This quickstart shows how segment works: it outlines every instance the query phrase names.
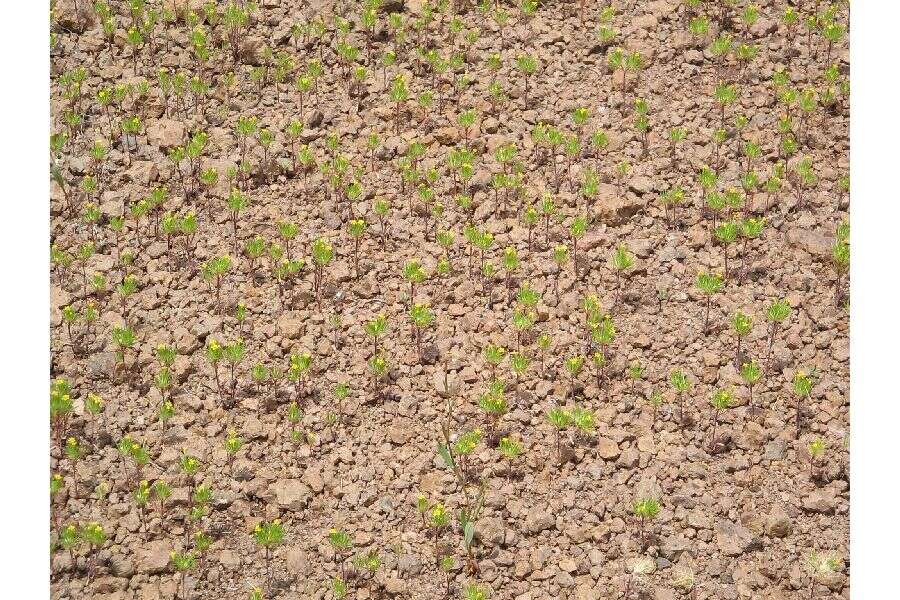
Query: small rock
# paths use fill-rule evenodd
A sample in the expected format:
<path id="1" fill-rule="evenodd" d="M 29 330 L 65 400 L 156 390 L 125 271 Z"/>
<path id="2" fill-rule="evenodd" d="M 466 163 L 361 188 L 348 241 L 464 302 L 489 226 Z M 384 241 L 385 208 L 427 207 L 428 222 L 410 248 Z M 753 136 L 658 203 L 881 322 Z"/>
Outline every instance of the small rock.
<path id="1" fill-rule="evenodd" d="M 290 510 L 297 511 L 301 510 L 307 503 L 311 495 L 310 489 L 299 479 L 280 479 L 271 484 L 270 491 L 274 496 L 275 500 L 279 507 Z"/>
<path id="2" fill-rule="evenodd" d="M 285 561 L 289 572 L 292 574 L 303 576 L 309 574 L 310 562 L 309 557 L 303 549 L 297 547 L 293 547 L 287 550 Z"/>
<path id="3" fill-rule="evenodd" d="M 226 549 L 219 554 L 218 561 L 226 571 L 234 571 L 240 568 L 241 563 L 240 556 L 234 550 Z"/>
<path id="4" fill-rule="evenodd" d="M 421 558 L 415 554 L 402 554 L 397 561 L 397 569 L 402 574 L 412 576 L 416 576 L 421 573 L 423 566 Z"/>
<path id="5" fill-rule="evenodd" d="M 718 525 L 716 529 L 717 544 L 723 553 L 728 556 L 739 556 L 747 552 L 762 547 L 761 540 L 749 530 L 741 525 L 723 519 Z"/>
<path id="6" fill-rule="evenodd" d="M 817 231 L 795 228 L 788 231 L 787 236 L 788 243 L 809 253 L 814 257 L 821 258 L 830 258 L 834 239 Z"/>
<path id="7" fill-rule="evenodd" d="M 318 127 L 323 122 L 324 118 L 324 114 L 318 110 L 313 110 L 309 115 L 307 122 L 307 126 L 311 128 Z"/>
<path id="8" fill-rule="evenodd" d="M 617 467 L 629 469 L 634 468 L 638 465 L 640 457 L 639 452 L 636 447 L 631 447 L 622 453 L 616 463 Z"/>
<path id="9" fill-rule="evenodd" d="M 597 450 L 600 457 L 606 460 L 613 460 L 619 457 L 620 453 L 620 450 L 618 446 L 613 440 L 601 436 L 597 441 Z"/>
<path id="10" fill-rule="evenodd" d="M 545 530 L 555 527 L 555 519 L 552 514 L 543 509 L 535 508 L 529 511 L 524 522 L 524 532 L 531 534 L 535 534 Z"/>
<path id="11" fill-rule="evenodd" d="M 643 205 L 642 200 L 633 194 L 620 194 L 614 186 L 607 184 L 599 184 L 598 194 L 595 205 L 597 206 L 598 216 L 603 222 L 609 225 L 621 225 L 625 223 L 639 211 Z"/>
<path id="12" fill-rule="evenodd" d="M 110 378 L 114 375 L 117 362 L 115 353 L 111 352 L 102 352 L 91 355 L 87 362 L 87 367 L 90 374 L 97 377 L 105 377 Z"/>
<path id="13" fill-rule="evenodd" d="M 93 24 L 95 20 L 95 12 L 90 8 L 94 5 L 86 1 L 78 3 L 73 0 L 58 0 L 55 4 L 53 12 L 54 17 L 57 24 L 64 29 L 79 32 L 83 32 Z"/>
<path id="14" fill-rule="evenodd" d="M 389 576 L 385 578 L 384 584 L 384 588 L 387 593 L 392 596 L 402 594 L 405 590 L 405 586 L 403 580 L 396 577 Z"/>
<path id="15" fill-rule="evenodd" d="M 160 119 L 148 125 L 146 130 L 148 143 L 164 150 L 180 145 L 183 142 L 185 134 L 185 127 L 181 122 L 170 119 Z"/>
<path id="16" fill-rule="evenodd" d="M 837 502 L 837 498 L 832 490 L 828 489 L 817 489 L 803 497 L 801 504 L 801 508 L 807 512 L 825 514 L 833 514 L 835 510 Z"/>
<path id="17" fill-rule="evenodd" d="M 280 314 L 277 320 L 277 331 L 284 337 L 290 339 L 298 339 L 303 334 L 304 328 L 304 321 L 298 312 L 292 311 Z"/>
<path id="18" fill-rule="evenodd" d="M 791 519 L 781 507 L 775 507 L 766 518 L 765 527 L 766 534 L 772 537 L 783 538 L 791 535 L 793 528 L 793 523 Z"/>
<path id="19" fill-rule="evenodd" d="M 163 573 L 167 570 L 170 562 L 170 554 L 172 548 L 168 541 L 161 540 L 155 540 L 141 546 L 137 552 L 137 568 L 138 572 L 152 575 Z"/>

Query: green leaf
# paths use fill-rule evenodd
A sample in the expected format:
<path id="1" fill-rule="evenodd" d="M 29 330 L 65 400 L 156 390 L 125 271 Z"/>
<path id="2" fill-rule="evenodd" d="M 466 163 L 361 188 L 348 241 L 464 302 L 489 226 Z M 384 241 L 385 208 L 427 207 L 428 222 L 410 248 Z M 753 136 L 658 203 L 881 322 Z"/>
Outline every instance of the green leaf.
<path id="1" fill-rule="evenodd" d="M 445 444 L 439 443 L 437 449 L 439 454 L 448 468 L 455 470 L 455 463 L 450 452 L 448 448 Z"/>
<path id="2" fill-rule="evenodd" d="M 471 521 L 466 521 L 464 528 L 464 544 L 467 549 L 470 547 L 474 536 L 474 523 Z"/>

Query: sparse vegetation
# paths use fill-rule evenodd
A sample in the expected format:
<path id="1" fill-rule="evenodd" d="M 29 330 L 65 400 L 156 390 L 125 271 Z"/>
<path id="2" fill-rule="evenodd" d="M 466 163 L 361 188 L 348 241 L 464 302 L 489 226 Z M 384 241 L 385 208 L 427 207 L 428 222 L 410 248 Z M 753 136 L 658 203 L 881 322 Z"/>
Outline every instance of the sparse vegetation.
<path id="1" fill-rule="evenodd" d="M 206 1 L 51 2 L 49 177 L 51 597 L 146 598 L 433 598 L 704 597 L 846 595 L 849 587 L 839 555 L 848 545 L 846 446 L 837 441 L 849 427 L 849 4 L 817 2 L 540 2 L 536 0 L 299 2 Z M 772 528 L 774 505 L 784 503 L 796 527 Z M 765 553 L 754 552 L 756 531 L 765 532 Z M 824 551 L 805 554 L 810 539 Z"/>

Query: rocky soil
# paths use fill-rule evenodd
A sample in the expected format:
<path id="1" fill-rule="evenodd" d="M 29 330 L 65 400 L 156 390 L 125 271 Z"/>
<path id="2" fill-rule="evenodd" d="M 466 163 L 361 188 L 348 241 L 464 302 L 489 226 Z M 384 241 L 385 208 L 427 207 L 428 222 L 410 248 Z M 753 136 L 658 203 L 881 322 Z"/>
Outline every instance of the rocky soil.
<path id="1" fill-rule="evenodd" d="M 429 599 L 472 594 L 474 584 L 494 598 L 523 600 L 633 598 L 849 598 L 849 311 L 832 259 L 838 225 L 848 217 L 849 107 L 840 85 L 850 72 L 847 36 L 828 45 L 826 3 L 758 0 L 758 20 L 741 20 L 748 3 L 617 2 L 609 20 L 589 1 L 582 22 L 575 2 L 542 2 L 526 20 L 518 3 L 498 2 L 509 18 L 468 6 L 458 14 L 414 0 L 383 0 L 369 35 L 360 2 L 261 0 L 236 39 L 226 21 L 193 0 L 147 2 L 136 23 L 159 11 L 159 21 L 137 46 L 129 42 L 132 14 L 124 2 L 110 2 L 111 35 L 87 1 L 58 0 L 54 7 L 50 78 L 53 132 L 68 136 L 55 157 L 51 199 L 51 379 L 68 381 L 74 408 L 50 448 L 52 472 L 64 478 L 53 504 L 51 596 L 60 599 L 246 598 L 257 585 L 266 598 L 333 598 L 332 579 L 344 576 L 348 597 Z M 747 140 L 761 147 L 752 164 L 761 186 L 715 221 L 765 218 L 760 236 L 723 247 L 712 233 L 713 220 L 697 175 L 706 164 L 719 174 L 714 190 L 741 189 Z M 453 444 L 465 432 L 484 432 L 467 462 L 464 487 L 437 451 L 445 426 Z M 417 349 L 409 314 L 411 289 L 403 267 L 418 259 L 427 277 L 414 288 L 414 303 L 427 303 L 434 318 Z M 59 545 L 62 526 L 100 523 L 107 539 L 97 548 L 81 542 L 71 553 Z M 557 432 L 547 414 L 554 406 L 593 410 L 594 428 Z M 615 327 L 614 339 L 598 345 L 587 330 L 585 303 L 593 294 Z M 447 574 L 436 565 L 434 534 L 416 504 L 446 506 L 450 523 L 438 532 L 437 552 L 455 559 Z M 504 380 L 507 410 L 495 425 L 479 404 L 493 376 Z M 279 518 L 286 536 L 272 552 L 271 577 L 253 528 Z M 724 273 L 726 250 L 731 271 L 710 305 L 708 331 L 698 272 Z M 471 210 L 455 201 L 462 189 L 450 153 L 466 147 L 475 154 L 467 185 Z M 170 553 L 191 551 L 197 530 L 213 540 L 182 581 Z M 484 494 L 468 561 L 458 512 L 479 495 Z M 211 364 L 208 347 L 241 339 L 246 349 L 232 376 L 227 359 Z M 616 46 L 641 53 L 643 70 L 613 73 L 607 58 Z M 583 142 L 570 153 L 534 138 L 541 122 Z M 712 138 L 722 123 L 714 89 L 720 80 L 736 85 L 737 97 L 726 109 L 721 149 Z M 172 486 L 163 512 L 152 493 L 144 510 L 134 496 L 140 480 Z M 317 291 L 313 242 L 328 239 L 334 249 Z M 780 298 L 792 306 L 771 343 L 767 307 Z M 751 406 L 740 367 L 754 358 L 763 370 Z M 171 386 L 159 386 L 159 345 L 175 348 Z M 660 511 L 641 534 L 633 503 L 651 496 Z M 684 423 L 669 374 L 677 368 L 689 375 Z M 754 321 L 737 358 L 732 316 L 740 310 Z M 388 319 L 378 356 L 364 326 L 381 313 Z M 166 216 L 176 221 L 195 211 L 197 233 L 165 232 Z M 232 259 L 219 288 L 204 273 L 211 258 Z M 812 108 L 784 102 L 783 90 L 816 90 Z M 209 136 L 197 159 L 177 155 L 196 131 Z M 324 71 L 304 95 L 294 83 L 318 59 Z M 679 186 L 685 195 L 671 224 L 661 197 Z M 354 548 L 340 555 L 328 541 L 332 527 L 350 534 Z M 203 516 L 188 519 L 201 483 L 213 490 Z M 390 89 L 401 74 L 409 90 L 398 120 Z M 531 315 L 515 297 L 526 282 L 541 295 Z M 372 549 L 382 562 L 371 576 L 351 562 Z M 161 86 L 158 70 L 186 75 L 181 93 Z M 500 436 L 520 442 L 523 453 L 511 462 L 497 448 Z M 646 149 L 635 123 L 638 97 L 648 105 Z M 734 41 L 724 59 L 709 47 L 725 26 Z M 621 243 L 635 262 L 619 278 L 612 256 Z M 149 454 L 141 468 L 119 442 L 127 436 Z M 715 415 L 709 400 L 721 389 L 733 393 L 732 405 Z M 692 9 L 709 14 L 709 33 L 691 34 Z M 325 33 L 292 35 L 292 26 L 321 19 Z M 296 386 L 290 365 L 306 352 L 313 359 Z M 509 350 L 496 370 L 484 356 L 489 343 Z M 813 388 L 799 402 L 794 384 L 798 372 L 809 374 Z M 235 218 L 226 201 L 236 186 L 248 201 Z M 356 263 L 350 219 L 366 220 Z M 245 144 L 235 127 L 240 116 L 258 119 Z M 136 342 L 121 355 L 115 328 L 133 331 Z M 258 235 L 266 244 L 264 256 L 252 261 L 245 247 Z M 527 84 L 516 60 L 527 53 L 537 61 Z M 282 373 L 276 382 L 255 382 L 255 365 Z M 759 47 L 746 68 L 736 58 L 742 42 Z M 509 367 L 516 350 L 531 362 L 519 377 Z M 520 336 L 513 319 L 517 309 L 535 322 Z M 786 165 L 779 190 L 765 191 L 781 160 Z M 789 5 L 800 10 L 799 24 L 790 28 L 781 19 Z M 122 133 L 121 121 L 137 115 L 141 121 L 135 134 Z M 594 131 L 605 131 L 609 144 L 598 151 L 589 140 Z M 546 224 L 539 208 L 546 193 L 556 208 Z M 232 457 L 225 449 L 229 431 L 244 443 Z M 201 464 L 193 478 L 181 468 L 186 454 Z M 579 215 L 588 219 L 575 245 L 570 228 Z M 565 362 L 579 355 L 586 361 L 573 379 Z M 673 152 L 668 133 L 674 126 L 687 131 Z M 508 274 L 503 255 L 512 247 L 520 263 Z M 86 409 L 89 393 L 104 400 L 98 415 Z M 386 358 L 386 375 L 373 377 L 372 359 Z M 210 168 L 219 178 L 197 186 L 192 179 Z M 597 377 L 592 354 L 601 348 L 607 363 Z M 832 19 L 847 27 L 849 10 L 841 3 Z M 510 143 L 517 151 L 505 165 L 496 152 Z M 821 19 L 810 35 L 803 22 L 816 9 Z M 581 193 L 591 170 L 599 175 L 595 191 Z M 526 223 L 529 205 L 541 214 L 532 233 Z M 813 552 L 836 559 L 825 568 L 809 560 Z M 168 398 L 175 414 L 164 424 L 158 414 Z M 779 120 L 790 110 L 793 134 L 779 130 Z M 293 160 L 306 144 L 316 165 Z M 333 389 L 346 382 L 351 393 L 338 404 Z M 278 223 L 296 223 L 296 237 L 281 235 Z M 71 437 L 81 450 L 77 463 L 65 451 Z M 808 156 L 815 174 L 804 182 L 801 162 Z M 472 243 L 490 233 L 494 239 L 483 253 Z M 499 83 L 506 98 L 492 102 L 490 83 Z M 477 113 L 470 128 L 459 125 L 460 112 Z M 449 253 L 434 232 L 453 232 Z M 353 84 L 351 64 L 365 68 L 363 81 Z M 293 142 L 287 128 L 293 119 L 304 124 Z M 569 261 L 553 260 L 560 244 L 568 245 Z M 435 93 L 430 108 L 416 102 L 427 89 Z M 400 15 L 405 36 L 389 23 L 389 13 Z M 602 24 L 617 33 L 606 42 L 596 33 Z M 811 460 L 810 445 L 822 440 L 825 452 Z M 582 126 L 571 115 L 580 106 L 589 110 Z M 787 68 L 787 85 L 772 83 L 780 68 Z M 644 368 L 639 380 L 628 377 L 635 360 Z M 375 210 L 379 199 L 390 203 L 384 220 Z M 259 141 L 262 128 L 275 137 L 267 147 Z M 784 138 L 796 140 L 793 154 L 782 151 Z M 536 341 L 544 333 L 551 342 L 543 354 Z M 430 66 L 417 45 L 438 55 Z M 394 50 L 397 62 L 384 67 L 384 53 Z M 285 259 L 305 261 L 292 275 Z M 654 421 L 653 392 L 663 395 Z"/>

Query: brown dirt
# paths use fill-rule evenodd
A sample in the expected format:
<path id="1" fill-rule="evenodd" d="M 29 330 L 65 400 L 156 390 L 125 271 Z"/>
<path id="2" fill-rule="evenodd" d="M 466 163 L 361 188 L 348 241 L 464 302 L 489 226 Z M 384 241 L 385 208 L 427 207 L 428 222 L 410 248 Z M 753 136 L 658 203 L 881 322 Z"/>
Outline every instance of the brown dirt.
<path id="1" fill-rule="evenodd" d="M 623 94 L 596 34 L 599 9 L 591 8 L 582 27 L 573 3 L 543 2 L 527 27 L 512 4 L 502 42 L 494 20 L 471 9 L 460 15 L 465 31 L 482 28 L 462 67 L 447 69 L 426 119 L 415 100 L 435 85 L 413 48 L 422 1 L 384 1 L 410 25 L 406 44 L 383 84 L 381 55 L 396 44 L 380 14 L 369 62 L 359 2 L 343 3 L 367 78 L 349 98 L 326 2 L 261 0 L 235 64 L 220 25 L 204 27 L 215 56 L 198 68 L 184 20 L 157 26 L 153 49 L 147 39 L 134 63 L 126 37 L 130 16 L 117 2 L 112 47 L 94 15 L 82 29 L 71 0 L 59 0 L 51 58 L 53 133 L 68 132 L 65 113 L 72 108 L 84 118 L 57 160 L 70 200 L 54 182 L 51 195 L 51 242 L 74 257 L 85 242 L 96 241 L 94 256 L 51 271 L 51 377 L 69 380 L 76 408 L 63 433 L 85 447 L 75 494 L 71 463 L 51 447 L 52 472 L 64 475 L 65 487 L 53 502 L 62 524 L 99 522 L 109 538 L 99 550 L 53 553 L 52 597 L 114 600 L 182 597 L 168 556 L 198 527 L 214 541 L 187 581 L 192 598 L 245 598 L 254 585 L 267 586 L 266 598 L 332 598 L 331 581 L 341 570 L 326 537 L 333 526 L 352 535 L 355 555 L 375 548 L 383 561 L 371 583 L 346 561 L 351 594 L 358 598 L 443 598 L 446 578 L 434 565 L 434 543 L 415 508 L 418 495 L 445 505 L 452 519 L 441 535 L 442 550 L 457 559 L 449 579 L 453 598 L 474 582 L 501 599 L 569 599 L 690 597 L 673 582 L 683 568 L 695 573 L 696 598 L 809 598 L 809 552 L 831 552 L 840 559 L 836 573 L 817 576 L 812 598 L 848 598 L 849 497 L 848 452 L 849 366 L 848 309 L 835 303 L 832 243 L 850 207 L 838 184 L 849 166 L 848 99 L 814 109 L 805 127 L 793 108 L 801 143 L 787 170 L 808 155 L 818 177 L 797 203 L 795 177 L 786 180 L 767 211 L 761 190 L 752 209 L 767 220 L 761 236 L 746 246 L 746 272 L 741 276 L 741 242 L 729 248 L 732 276 L 711 304 L 710 331 L 703 332 L 704 302 L 695 285 L 697 272 L 724 270 L 722 246 L 714 242 L 697 175 L 716 156 L 711 138 L 720 116 L 713 94 L 720 61 L 705 49 L 718 32 L 717 11 L 705 43 L 689 35 L 684 7 L 672 0 L 617 3 L 614 43 L 642 53 L 646 67 Z M 776 66 L 788 66 L 793 88 L 824 90 L 825 38 L 800 26 L 790 46 L 782 19 L 787 2 L 761 0 L 759 21 L 747 32 L 738 18 L 747 3 L 739 0 L 727 20 L 736 44 L 748 39 L 760 52 L 744 73 L 731 55 L 721 75 L 738 84 L 738 100 L 730 108 L 717 189 L 739 188 L 743 165 L 731 116 L 742 112 L 750 120 L 740 135 L 762 146 L 754 167 L 764 182 L 779 161 L 777 121 L 784 111 L 771 80 Z M 478 574 L 468 573 L 457 516 L 466 498 L 436 451 L 449 399 L 454 404 L 451 435 L 489 426 L 478 401 L 492 376 L 483 351 L 488 342 L 516 350 L 515 292 L 526 281 L 543 296 L 521 350 L 532 362 L 517 382 L 505 359 L 497 375 L 506 379 L 509 410 L 497 427 L 525 448 L 510 474 L 497 448 L 482 440 L 469 461 L 470 480 L 485 482 L 485 504 L 473 541 Z M 356 278 L 347 199 L 337 199 L 322 172 L 294 173 L 285 126 L 301 114 L 293 79 L 316 57 L 324 57 L 325 73 L 304 103 L 301 139 L 324 165 L 332 132 L 363 189 L 352 210 L 367 223 Z M 552 164 L 531 138 L 539 121 L 576 133 L 570 114 L 577 106 L 590 108 L 583 136 L 604 129 L 611 143 L 598 157 L 586 141 L 557 192 Z M 468 216 L 456 203 L 448 155 L 467 140 L 477 156 L 471 181 L 474 225 L 495 236 L 485 259 L 497 268 L 491 284 L 478 271 L 478 254 L 462 235 Z M 588 355 L 572 401 L 565 360 L 585 351 L 585 295 L 595 294 L 616 325 L 599 387 Z M 449 275 L 434 272 L 442 253 L 429 208 L 409 184 L 401 191 L 400 161 L 414 140 L 425 145 L 419 172 L 435 169 L 434 200 L 444 206 L 438 227 L 455 233 Z M 265 164 L 260 143 L 248 142 L 251 174 L 240 183 L 250 202 L 239 218 L 235 252 L 226 171 L 241 159 L 234 123 L 243 114 L 275 133 Z M 280 297 L 269 259 L 251 265 L 242 247 L 255 235 L 277 244 L 279 220 L 300 226 L 288 255 L 307 264 Z M 159 186 L 169 191 L 157 215 L 197 212 L 199 225 L 192 253 L 154 233 L 153 217 L 134 220 L 129 208 Z M 210 135 L 200 166 L 219 170 L 219 184 L 189 197 L 167 153 L 198 129 Z M 134 500 L 135 468 L 115 447 L 126 434 L 150 450 L 141 478 L 167 481 L 174 491 L 163 520 L 153 507 L 141 516 Z M 112 124 L 137 113 L 143 122 L 130 158 L 97 99 L 98 90 L 147 78 L 149 90 L 111 104 Z M 216 388 L 206 346 L 245 340 L 234 407 Z M 764 368 L 752 414 L 736 364 L 731 318 L 738 309 L 753 317 L 753 331 L 742 343 L 745 359 L 756 358 Z M 419 258 L 429 277 L 415 288 L 415 301 L 429 303 L 437 322 L 425 331 L 421 357 L 411 336 L 405 263 Z M 199 108 L 189 93 L 166 110 L 155 72 L 161 67 L 202 77 L 212 88 Z M 250 377 L 256 363 L 288 371 L 291 353 L 312 353 L 311 373 L 298 396 L 290 380 L 259 390 Z M 563 435 L 561 467 L 547 410 L 557 405 L 594 410 L 594 432 Z M 162 343 L 177 348 L 171 397 L 176 414 L 162 431 L 155 349 Z M 192 481 L 178 467 L 183 452 L 200 459 L 198 479 L 214 489 L 209 515 L 187 524 Z M 274 553 L 272 586 L 251 531 L 261 519 L 281 518 L 287 535 Z M 521 188 L 495 197 L 490 175 L 503 171 L 493 152 L 505 143 L 517 146 Z M 362 326 L 381 312 L 390 324 L 381 341 L 390 375 L 376 391 L 369 368 L 373 342 Z M 264 47 L 291 57 L 295 66 L 281 86 L 253 81 L 251 64 L 264 64 Z M 542 221 L 529 248 L 523 210 L 551 191 L 557 206 L 547 245 Z M 437 14 L 420 43 L 433 45 L 444 60 L 465 46 L 450 34 L 448 14 Z M 578 272 L 553 262 L 553 245 L 570 243 L 569 226 L 578 214 L 591 219 L 577 246 Z M 680 425 L 668 373 L 678 367 L 690 373 L 689 424 Z M 320 303 L 313 292 L 312 241 L 330 239 L 335 258 L 325 269 Z M 651 494 L 662 506 L 642 545 L 631 504 Z M 782 297 L 794 308 L 775 338 L 771 363 L 765 308 Z M 231 255 L 217 310 L 215 290 L 199 272 L 210 258 Z M 405 73 L 410 91 L 397 133 L 388 88 L 395 74 Z M 89 148 L 99 138 L 110 148 L 97 191 L 80 192 L 84 176 L 97 172 Z M 732 388 L 736 405 L 719 415 L 716 451 L 710 451 L 712 393 Z M 321 40 L 291 40 L 290 25 L 325 15 L 329 31 Z M 798 433 L 793 379 L 797 370 L 815 373 Z M 128 249 L 138 284 L 124 315 L 118 286 L 126 272 L 118 257 Z M 636 258 L 618 295 L 611 255 L 620 242 Z M 650 126 L 646 156 L 634 127 L 633 98 L 647 100 Z M 71 305 L 80 313 L 93 300 L 100 317 L 89 329 L 78 319 L 69 333 L 60 309 Z M 111 329 L 127 323 L 138 340 L 119 365 Z M 598 169 L 602 183 L 588 211 L 579 190 L 586 167 Z M 686 193 L 671 227 L 658 196 L 676 185 Z M 540 65 L 526 92 L 514 59 L 527 51 Z M 85 67 L 81 100 L 66 95 L 60 75 Z M 386 248 L 382 248 L 375 199 L 391 202 Z M 294 441 L 287 413 L 292 400 L 302 406 L 301 441 Z M 830 52 L 844 79 L 850 71 L 846 38 Z M 501 259 L 509 245 L 522 262 L 507 284 Z M 340 424 L 332 391 L 339 381 L 351 386 Z M 820 436 L 827 445 L 811 479 L 808 445 Z M 104 274 L 110 292 L 84 291 L 82 275 Z M 493 110 L 487 88 L 495 77 L 510 99 Z M 245 442 L 231 463 L 223 447 L 229 429 Z M 672 161 L 667 134 L 673 125 L 688 130 Z M 88 392 L 104 398 L 104 412 L 93 417 L 83 409 Z M 553 337 L 543 372 L 535 339 L 543 332 Z M 456 123 L 460 109 L 479 111 L 468 134 Z M 648 398 L 654 390 L 664 394 L 655 431 Z M 625 370 L 636 359 L 646 368 L 633 390 Z M 451 89 L 451 74 L 473 79 L 461 95 Z M 649 557 L 652 572 L 628 576 L 640 557 Z M 129 209 L 119 241 L 108 223 Z M 615 167 L 624 160 L 632 166 L 619 190 Z M 485 60 L 499 51 L 504 65 L 495 76 Z M 81 218 L 89 204 L 102 213 L 95 226 Z M 232 69 L 237 81 L 226 97 L 221 79 Z M 381 138 L 373 160 L 365 144 L 371 132 Z M 242 326 L 234 317 L 239 301 L 248 309 Z"/>

